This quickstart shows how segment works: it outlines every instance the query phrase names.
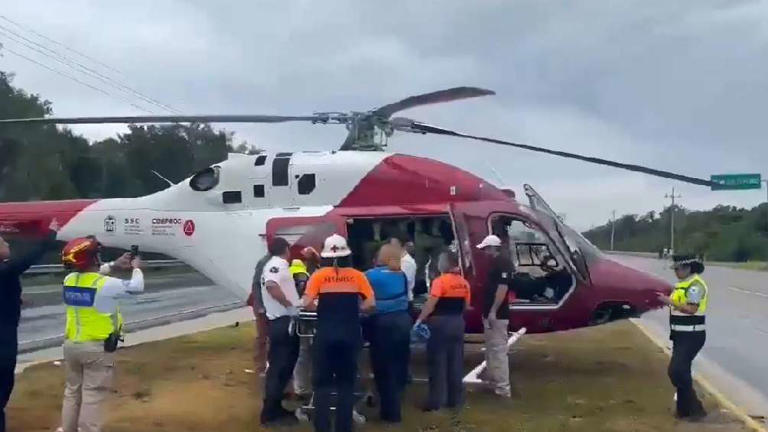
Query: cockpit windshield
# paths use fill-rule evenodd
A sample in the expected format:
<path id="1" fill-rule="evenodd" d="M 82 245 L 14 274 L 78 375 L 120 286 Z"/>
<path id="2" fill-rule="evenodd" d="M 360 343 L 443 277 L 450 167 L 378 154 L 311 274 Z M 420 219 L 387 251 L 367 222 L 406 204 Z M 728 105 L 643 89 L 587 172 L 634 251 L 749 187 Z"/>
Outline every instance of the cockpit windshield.
<path id="1" fill-rule="evenodd" d="M 531 186 L 527 184 L 523 187 L 533 209 L 548 216 L 553 222 L 555 229 L 567 246 L 570 258 L 583 278 L 588 279 L 589 275 L 588 265 L 601 255 L 601 252 L 585 238 L 580 234 L 565 224 L 562 219 Z"/>

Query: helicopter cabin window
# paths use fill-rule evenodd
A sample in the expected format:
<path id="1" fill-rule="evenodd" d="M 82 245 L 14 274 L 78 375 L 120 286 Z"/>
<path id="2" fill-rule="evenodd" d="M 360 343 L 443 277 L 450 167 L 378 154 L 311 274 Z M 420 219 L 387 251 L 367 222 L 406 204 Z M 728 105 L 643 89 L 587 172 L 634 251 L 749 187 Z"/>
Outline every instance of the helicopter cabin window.
<path id="1" fill-rule="evenodd" d="M 219 175 L 220 167 L 214 166 L 202 170 L 197 173 L 190 179 L 189 184 L 194 191 L 207 191 L 213 189 L 219 182 Z"/>
<path id="2" fill-rule="evenodd" d="M 355 218 L 347 221 L 347 229 L 350 247 L 353 253 L 353 266 L 360 270 L 366 270 L 372 268 L 375 264 L 379 248 L 393 237 L 403 235 L 411 241 L 413 245 L 408 245 L 409 251 L 417 266 L 414 293 L 418 301 L 423 301 L 430 282 L 439 275 L 437 265 L 439 254 L 454 243 L 454 231 L 449 215 L 438 215 L 436 216 L 409 217 L 365 218 Z"/>
<path id="3" fill-rule="evenodd" d="M 273 160 L 272 167 L 272 186 L 289 186 L 289 169 L 291 153 L 278 153 Z"/>
<path id="4" fill-rule="evenodd" d="M 264 198 L 265 196 L 265 186 L 263 185 L 253 185 L 253 194 L 254 198 Z"/>
<path id="5" fill-rule="evenodd" d="M 234 204 L 242 202 L 242 196 L 241 191 L 223 191 L 222 194 L 222 200 L 224 204 Z"/>
<path id="6" fill-rule="evenodd" d="M 491 232 L 499 237 L 502 241 L 504 252 L 509 254 L 515 265 L 515 274 L 512 286 L 515 297 L 514 304 L 549 305 L 558 305 L 575 286 L 575 279 L 569 270 L 560 252 L 549 239 L 547 235 L 535 225 L 527 221 L 509 216 L 501 215 L 491 218 Z"/>
<path id="7" fill-rule="evenodd" d="M 311 174 L 304 174 L 299 177 L 298 182 L 298 195 L 307 195 L 311 194 L 314 190 L 316 186 L 316 177 L 313 173 Z"/>
<path id="8" fill-rule="evenodd" d="M 267 157 L 268 156 L 263 154 L 257 156 L 254 162 L 254 166 L 261 166 L 265 165 Z"/>

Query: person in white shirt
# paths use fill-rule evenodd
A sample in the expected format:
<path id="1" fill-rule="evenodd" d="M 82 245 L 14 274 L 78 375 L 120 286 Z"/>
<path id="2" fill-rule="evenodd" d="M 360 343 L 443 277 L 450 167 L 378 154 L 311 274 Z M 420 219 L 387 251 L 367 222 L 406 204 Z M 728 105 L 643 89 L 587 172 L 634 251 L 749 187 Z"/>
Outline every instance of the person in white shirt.
<path id="1" fill-rule="evenodd" d="M 266 372 L 264 401 L 260 419 L 263 425 L 279 422 L 298 422 L 293 412 L 285 409 L 282 405 L 284 391 L 292 375 L 299 353 L 299 338 L 292 330 L 292 318 L 298 315 L 299 297 L 288 261 L 290 257 L 289 243 L 283 238 L 275 237 L 267 247 L 272 258 L 267 261 L 262 272 L 261 285 L 262 299 L 268 321 L 269 340 L 268 367 Z"/>
<path id="2" fill-rule="evenodd" d="M 405 234 L 398 234 L 390 238 L 390 243 L 396 247 L 401 251 L 401 259 L 400 263 L 401 271 L 406 275 L 408 290 L 408 301 L 412 306 L 413 298 L 413 291 L 416 279 L 417 265 L 413 257 L 408 252 L 406 245 L 410 242 Z"/>

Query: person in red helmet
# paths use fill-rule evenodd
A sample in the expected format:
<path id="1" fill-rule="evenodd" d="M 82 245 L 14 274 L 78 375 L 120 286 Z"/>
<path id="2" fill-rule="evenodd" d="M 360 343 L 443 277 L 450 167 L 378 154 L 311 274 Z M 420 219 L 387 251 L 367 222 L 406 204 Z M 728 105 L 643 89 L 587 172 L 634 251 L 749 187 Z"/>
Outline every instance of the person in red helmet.
<path id="1" fill-rule="evenodd" d="M 59 226 L 55 218 L 50 224 L 47 238 L 26 254 L 18 256 L 12 255 L 10 245 L 0 236 L 0 432 L 5 432 L 5 419 L 4 410 L 12 392 L 14 384 L 14 374 L 16 363 L 18 347 L 18 326 L 20 317 L 21 301 L 21 289 L 20 275 L 40 259 L 44 253 L 54 245 Z"/>
<path id="2" fill-rule="evenodd" d="M 63 348 L 66 376 L 66 385 L 62 409 L 62 431 L 67 432 L 100 432 L 103 420 L 101 407 L 111 389 L 115 365 L 114 353 L 121 335 L 123 320 L 116 299 L 120 295 L 142 292 L 144 288 L 144 280 L 139 256 L 133 257 L 129 265 L 133 268 L 131 280 L 122 280 L 100 274 L 100 244 L 94 236 L 75 238 L 66 244 L 61 255 L 65 268 L 71 272 L 65 277 L 63 285 L 63 297 L 66 309 L 66 321 L 65 340 Z M 112 265 L 117 266 L 122 261 L 117 261 Z"/>

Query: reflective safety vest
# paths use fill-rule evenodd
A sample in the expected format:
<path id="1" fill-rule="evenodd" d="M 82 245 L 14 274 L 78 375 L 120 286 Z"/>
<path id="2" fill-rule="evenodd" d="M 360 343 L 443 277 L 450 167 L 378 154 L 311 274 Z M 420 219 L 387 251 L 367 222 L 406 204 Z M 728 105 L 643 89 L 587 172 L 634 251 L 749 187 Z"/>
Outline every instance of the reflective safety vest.
<path id="1" fill-rule="evenodd" d="M 68 341 L 79 342 L 104 341 L 117 329 L 121 329 L 123 320 L 118 308 L 113 313 L 109 312 L 105 313 L 100 311 L 94 306 L 99 292 L 104 285 L 105 277 L 97 273 L 90 272 L 86 273 L 73 273 L 64 278 L 63 299 L 66 306 L 66 327 L 65 336 Z"/>
<path id="2" fill-rule="evenodd" d="M 680 306 L 688 304 L 688 292 L 691 286 L 696 285 L 702 288 L 704 292 L 698 306 L 697 312 L 693 315 L 686 314 L 672 307 L 670 314 L 670 330 L 673 332 L 694 332 L 705 331 L 705 317 L 708 301 L 708 287 L 702 278 L 698 274 L 694 274 L 687 279 L 676 284 L 675 288 L 669 298 L 675 306 Z"/>

